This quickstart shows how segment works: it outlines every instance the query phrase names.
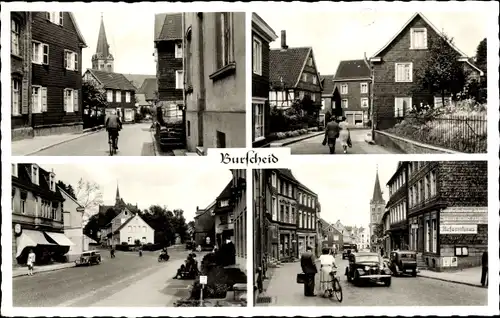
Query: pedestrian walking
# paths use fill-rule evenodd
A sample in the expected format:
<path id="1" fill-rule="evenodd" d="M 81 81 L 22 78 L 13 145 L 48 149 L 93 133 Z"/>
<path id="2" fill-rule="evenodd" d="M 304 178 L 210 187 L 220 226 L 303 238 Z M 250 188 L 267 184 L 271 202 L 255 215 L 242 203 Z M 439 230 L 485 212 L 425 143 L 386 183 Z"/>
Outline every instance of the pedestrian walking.
<path id="1" fill-rule="evenodd" d="M 332 116 L 326 126 L 325 131 L 325 136 L 322 144 L 324 145 L 328 145 L 330 151 L 330 155 L 335 153 L 335 149 L 336 139 L 339 137 L 340 129 L 339 125 L 334 116 Z"/>
<path id="2" fill-rule="evenodd" d="M 350 135 L 350 131 L 347 124 L 346 117 L 342 117 L 341 121 L 338 125 L 340 130 L 339 133 L 339 137 L 344 154 L 347 153 L 347 148 L 353 147 L 352 146 Z"/>
<path id="3" fill-rule="evenodd" d="M 481 281 L 481 285 L 484 287 L 488 285 L 488 253 L 489 252 L 485 251 L 482 256 L 482 264 Z"/>
<path id="4" fill-rule="evenodd" d="M 36 258 L 36 256 L 33 250 L 34 249 L 30 249 L 30 251 L 28 255 L 27 262 L 28 270 L 28 274 L 29 276 L 33 276 L 34 265 Z"/>
<path id="5" fill-rule="evenodd" d="M 301 256 L 301 267 L 303 272 L 305 276 L 304 289 L 304 296 L 308 297 L 312 297 L 316 296 L 315 293 L 315 276 L 317 273 L 317 267 L 316 267 L 314 254 L 312 252 L 312 247 L 307 246 L 306 251 Z"/>

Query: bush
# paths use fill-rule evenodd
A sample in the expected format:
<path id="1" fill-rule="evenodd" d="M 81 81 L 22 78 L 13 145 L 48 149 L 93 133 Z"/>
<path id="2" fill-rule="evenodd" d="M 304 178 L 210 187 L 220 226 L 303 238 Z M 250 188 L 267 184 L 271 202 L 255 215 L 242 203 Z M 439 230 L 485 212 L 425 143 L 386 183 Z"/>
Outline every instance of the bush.
<path id="1" fill-rule="evenodd" d="M 130 247 L 127 242 L 122 242 L 121 244 L 116 246 L 116 250 L 123 251 L 130 251 Z"/>
<path id="2" fill-rule="evenodd" d="M 157 243 L 156 244 L 148 243 L 144 245 L 143 246 L 143 250 L 146 251 L 157 251 L 162 249 L 162 245 Z"/>

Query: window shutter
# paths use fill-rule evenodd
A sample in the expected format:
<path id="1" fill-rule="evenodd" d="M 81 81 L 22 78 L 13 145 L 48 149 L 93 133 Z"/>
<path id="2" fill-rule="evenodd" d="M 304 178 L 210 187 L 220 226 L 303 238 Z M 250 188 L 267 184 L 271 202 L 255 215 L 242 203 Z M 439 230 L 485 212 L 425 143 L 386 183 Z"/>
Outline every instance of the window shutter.
<path id="1" fill-rule="evenodd" d="M 74 112 L 77 112 L 79 109 L 79 100 L 78 96 L 79 92 L 76 88 L 76 90 L 73 90 L 73 108 Z"/>
<path id="2" fill-rule="evenodd" d="M 78 71 L 78 54 L 76 53 L 74 53 L 74 70 L 77 71 Z"/>
<path id="3" fill-rule="evenodd" d="M 47 89 L 46 87 L 42 87 L 41 90 L 41 110 L 42 112 L 46 112 L 47 110 Z"/>
<path id="4" fill-rule="evenodd" d="M 63 23 L 63 15 L 64 13 L 63 12 L 59 12 L 59 23 L 62 27 Z"/>
<path id="5" fill-rule="evenodd" d="M 222 63 L 222 56 L 223 52 L 222 43 L 222 37 L 224 36 L 223 31 L 223 26 L 221 25 L 221 21 L 223 18 L 223 13 L 219 13 L 217 18 L 215 20 L 215 28 L 216 32 L 214 32 L 216 37 L 216 44 L 217 68 L 221 68 L 223 66 Z"/>
<path id="6" fill-rule="evenodd" d="M 69 55 L 67 51 L 64 51 L 64 68 L 67 69 L 69 64 L 68 58 L 69 56 L 67 55 Z"/>
<path id="7" fill-rule="evenodd" d="M 67 91 L 67 89 L 64 89 L 63 92 L 64 109 L 65 112 L 67 112 L 68 106 Z"/>
<path id="8" fill-rule="evenodd" d="M 37 47 L 36 43 L 32 43 L 32 62 L 38 62 L 36 58 L 37 48 Z"/>
<path id="9" fill-rule="evenodd" d="M 48 65 L 49 63 L 49 46 L 46 44 L 44 44 L 43 47 L 43 64 Z"/>
<path id="10" fill-rule="evenodd" d="M 29 101 L 27 96 L 29 96 L 28 87 L 27 85 L 24 85 L 22 81 L 19 83 L 20 87 L 20 91 L 21 105 L 22 103 L 21 109 L 21 113 L 24 114 L 28 114 L 29 112 Z M 26 99 L 23 97 L 26 96 Z"/>

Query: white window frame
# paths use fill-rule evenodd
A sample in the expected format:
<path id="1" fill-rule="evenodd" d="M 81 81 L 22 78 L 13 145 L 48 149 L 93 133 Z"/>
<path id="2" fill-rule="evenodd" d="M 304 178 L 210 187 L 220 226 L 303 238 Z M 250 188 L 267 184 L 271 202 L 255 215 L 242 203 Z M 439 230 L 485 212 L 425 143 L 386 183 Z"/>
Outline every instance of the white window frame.
<path id="1" fill-rule="evenodd" d="M 47 20 L 48 20 L 52 23 L 62 26 L 63 24 L 63 12 L 47 12 Z"/>
<path id="2" fill-rule="evenodd" d="M 22 112 L 21 107 L 21 89 L 22 83 L 19 79 L 15 78 L 12 78 L 11 83 L 11 111 L 12 116 L 17 116 L 21 115 Z"/>
<path id="3" fill-rule="evenodd" d="M 68 88 L 64 89 L 64 108 L 65 112 L 70 113 L 71 113 L 75 111 L 74 98 L 74 90 L 72 89 L 71 89 Z"/>
<path id="4" fill-rule="evenodd" d="M 178 59 L 183 57 L 183 50 L 182 43 L 176 43 L 175 46 L 175 58 L 179 58 Z"/>
<path id="5" fill-rule="evenodd" d="M 113 102 L 113 90 L 107 90 L 106 93 L 107 98 L 107 102 Z"/>
<path id="6" fill-rule="evenodd" d="M 20 31 L 21 29 L 19 21 L 15 19 L 11 19 L 11 54 L 18 55 L 20 54 Z"/>
<path id="7" fill-rule="evenodd" d="M 433 253 L 437 253 L 437 219 L 432 219 L 431 223 L 432 239 L 432 251 Z"/>
<path id="8" fill-rule="evenodd" d="M 37 85 L 32 85 L 32 113 L 36 114 L 46 112 L 47 110 L 47 89 L 48 88 Z M 35 95 L 35 91 L 37 91 L 36 93 Z"/>
<path id="9" fill-rule="evenodd" d="M 343 108 L 347 109 L 348 107 L 348 99 L 343 99 L 342 98 L 341 103 L 342 108 Z"/>
<path id="10" fill-rule="evenodd" d="M 253 104 L 254 114 L 254 141 L 256 141 L 261 140 L 265 138 L 264 130 L 265 124 L 265 119 L 264 112 L 265 104 L 263 103 L 251 103 Z"/>
<path id="11" fill-rule="evenodd" d="M 126 103 L 130 103 L 131 101 L 131 93 L 128 91 L 126 91 L 125 94 L 125 101 Z"/>
<path id="12" fill-rule="evenodd" d="M 395 63 L 395 82 L 398 83 L 409 83 L 413 82 L 413 62 L 402 62 L 400 63 Z M 398 73 L 398 68 L 402 66 L 402 73 Z M 408 77 L 405 76 L 406 70 L 407 67 L 408 69 Z M 400 75 L 403 77 L 398 77 L 398 75 Z"/>
<path id="13" fill-rule="evenodd" d="M 227 200 L 221 200 L 219 204 L 221 208 L 222 207 L 228 207 L 229 205 L 229 200 L 225 199 Z"/>
<path id="14" fill-rule="evenodd" d="M 183 70 L 177 70 L 175 71 L 176 87 L 174 88 L 179 89 L 183 89 L 184 85 L 184 76 Z"/>
<path id="15" fill-rule="evenodd" d="M 66 70 L 78 71 L 78 53 L 68 50 L 64 50 L 64 65 Z"/>
<path id="16" fill-rule="evenodd" d="M 362 83 L 360 83 L 360 90 L 361 94 L 367 94 L 368 92 L 368 83 L 364 82 Z"/>
<path id="17" fill-rule="evenodd" d="M 315 93 L 311 93 L 310 96 L 312 101 L 315 102 L 316 100 L 316 94 Z"/>
<path id="18" fill-rule="evenodd" d="M 311 67 L 313 66 L 313 59 L 314 58 L 310 57 L 308 59 L 308 66 L 312 66 Z"/>
<path id="19" fill-rule="evenodd" d="M 302 73 L 302 80 L 303 82 L 307 82 L 308 79 L 307 74 L 308 73 Z"/>
<path id="20" fill-rule="evenodd" d="M 120 103 L 121 101 L 121 90 L 117 90 L 116 92 L 115 90 L 115 102 Z"/>
<path id="21" fill-rule="evenodd" d="M 348 94 L 348 84 L 342 84 L 341 87 L 341 94 Z"/>
<path id="22" fill-rule="evenodd" d="M 411 28 L 410 35 L 410 49 L 415 50 L 424 50 L 428 48 L 427 28 Z M 415 42 L 414 39 L 414 34 L 417 32 L 423 32 L 423 40 L 424 42 L 422 47 L 417 47 Z"/>
<path id="23" fill-rule="evenodd" d="M 273 196 L 272 199 L 272 205 L 271 212 L 272 220 L 277 220 L 277 212 L 278 208 L 277 205 L 277 201 L 276 197 Z"/>
<path id="24" fill-rule="evenodd" d="M 425 221 L 425 252 L 430 252 L 430 239 L 431 227 L 430 229 L 431 223 L 429 219 L 428 219 L 426 220 Z"/>
<path id="25" fill-rule="evenodd" d="M 253 45 L 252 50 L 253 56 L 252 63 L 253 73 L 257 75 L 262 76 L 262 43 L 258 38 L 254 36 L 253 39 Z"/>
<path id="26" fill-rule="evenodd" d="M 221 31 L 220 29 L 221 43 L 221 61 L 222 63 L 221 68 L 227 65 L 233 61 L 233 20 L 232 22 L 233 17 L 231 12 L 221 12 L 219 18 L 220 16 Z M 226 23 L 227 25 L 227 30 L 228 34 L 227 37 L 228 43 L 226 43 Z M 227 53 L 225 48 L 227 45 Z M 226 22 L 226 15 L 228 20 Z"/>
<path id="27" fill-rule="evenodd" d="M 369 99 L 365 97 L 366 98 L 361 98 L 361 108 L 368 108 L 369 106 Z M 366 102 L 366 106 L 362 106 L 364 105 L 364 102 Z"/>
<path id="28" fill-rule="evenodd" d="M 35 185 L 39 185 L 39 179 L 40 172 L 39 174 L 40 169 L 39 168 L 36 164 L 32 164 L 31 167 L 31 180 Z"/>
<path id="29" fill-rule="evenodd" d="M 394 100 L 394 114 L 395 118 L 399 118 L 404 116 L 404 114 L 411 109 L 412 105 L 412 98 L 411 96 L 408 96 L 404 97 L 395 97 Z M 405 100 L 408 101 L 408 109 L 405 110 L 404 107 L 404 102 Z M 402 101 L 400 103 L 401 105 L 398 104 L 398 101 Z"/>
<path id="30" fill-rule="evenodd" d="M 49 186 L 50 190 L 54 192 L 56 191 L 56 187 L 55 174 L 51 173 L 50 172 L 49 179 Z"/>
<path id="31" fill-rule="evenodd" d="M 49 45 L 38 41 L 32 41 L 32 55 L 31 59 L 33 64 L 44 65 L 49 65 L 49 53 L 50 55 Z"/>
<path id="32" fill-rule="evenodd" d="M 276 188 L 277 179 L 276 179 L 277 177 L 276 173 L 273 172 L 271 176 L 271 183 L 274 188 Z"/>
<path id="33" fill-rule="evenodd" d="M 313 84 L 317 84 L 317 78 L 314 74 L 312 77 L 312 80 Z"/>

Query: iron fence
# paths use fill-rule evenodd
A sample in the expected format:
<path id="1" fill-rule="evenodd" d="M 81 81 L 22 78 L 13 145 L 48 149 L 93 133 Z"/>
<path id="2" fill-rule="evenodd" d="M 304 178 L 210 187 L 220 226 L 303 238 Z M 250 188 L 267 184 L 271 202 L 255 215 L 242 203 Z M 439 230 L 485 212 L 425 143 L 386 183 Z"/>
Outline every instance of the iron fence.
<path id="1" fill-rule="evenodd" d="M 407 114 L 400 117 L 396 116 L 388 118 L 380 117 L 377 118 L 378 129 L 384 130 L 395 135 L 422 143 L 445 148 L 456 151 L 468 153 L 487 153 L 487 123 L 486 114 L 481 113 L 477 114 L 468 114 L 446 114 L 435 116 L 430 116 L 415 114 Z"/>

